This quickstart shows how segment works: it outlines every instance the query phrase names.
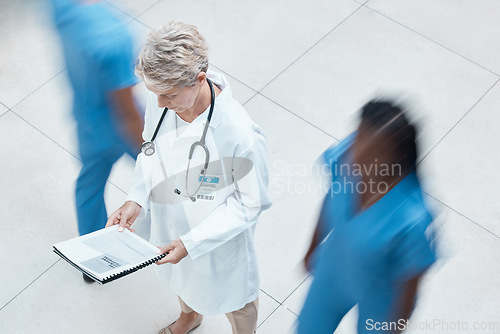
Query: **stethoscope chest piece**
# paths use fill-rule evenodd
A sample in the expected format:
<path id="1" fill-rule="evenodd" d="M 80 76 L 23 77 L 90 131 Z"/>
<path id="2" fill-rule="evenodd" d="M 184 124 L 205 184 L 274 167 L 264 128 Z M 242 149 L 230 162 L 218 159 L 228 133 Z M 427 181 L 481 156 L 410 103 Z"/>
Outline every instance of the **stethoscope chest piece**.
<path id="1" fill-rule="evenodd" d="M 141 152 L 143 153 L 147 156 L 152 156 L 155 152 L 155 147 L 153 142 L 149 141 L 144 143 L 143 143 L 141 147 Z"/>

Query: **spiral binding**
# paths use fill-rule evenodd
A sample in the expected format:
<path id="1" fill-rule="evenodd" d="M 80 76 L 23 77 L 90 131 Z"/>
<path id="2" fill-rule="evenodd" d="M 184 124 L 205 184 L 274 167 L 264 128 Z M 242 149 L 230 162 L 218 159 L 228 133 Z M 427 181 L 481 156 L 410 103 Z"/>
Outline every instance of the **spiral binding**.
<path id="1" fill-rule="evenodd" d="M 122 277 L 139 270 L 152 264 L 160 260 L 165 257 L 168 253 L 169 252 L 162 254 L 142 263 L 139 265 L 116 274 L 111 275 L 107 277 L 102 280 L 102 284 L 107 283 Z"/>
<path id="2" fill-rule="evenodd" d="M 112 281 L 122 277 L 143 268 L 148 266 L 158 261 L 168 255 L 168 252 L 157 256 L 137 266 L 113 275 L 107 277 L 102 280 L 85 271 L 73 262 L 63 254 L 54 246 L 53 249 L 54 252 L 74 267 L 90 277 L 100 284 L 104 284 Z"/>

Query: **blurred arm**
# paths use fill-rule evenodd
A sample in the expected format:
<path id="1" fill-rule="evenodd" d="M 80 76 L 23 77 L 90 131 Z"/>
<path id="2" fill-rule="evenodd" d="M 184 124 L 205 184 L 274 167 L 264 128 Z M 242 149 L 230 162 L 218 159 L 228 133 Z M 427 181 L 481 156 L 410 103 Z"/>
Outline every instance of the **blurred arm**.
<path id="1" fill-rule="evenodd" d="M 122 131 L 132 147 L 138 152 L 143 141 L 142 135 L 143 127 L 143 120 L 133 98 L 132 87 L 127 87 L 122 89 L 111 91 L 110 96 L 112 104 L 117 115 L 118 122 Z"/>
<path id="2" fill-rule="evenodd" d="M 398 319 L 404 319 L 406 322 L 410 317 L 413 309 L 416 296 L 418 288 L 420 277 L 423 275 L 419 275 L 415 277 L 404 283 L 400 300 L 399 299 L 398 305 L 396 305 L 398 313 Z M 397 334 L 401 333 L 401 330 L 398 330 L 393 333 Z"/>
<path id="3" fill-rule="evenodd" d="M 311 258 L 313 254 L 316 249 L 329 235 L 331 231 L 328 229 L 327 218 L 327 208 L 332 205 L 329 201 L 330 201 L 332 197 L 330 191 L 325 197 L 319 216 L 318 220 L 310 246 L 308 250 L 304 259 L 304 264 L 307 271 L 311 272 L 312 268 Z"/>
<path id="4" fill-rule="evenodd" d="M 304 259 L 304 263 L 306 270 L 310 272 L 312 270 L 310 261 L 312 255 L 317 247 L 321 242 L 322 241 L 321 234 L 321 225 L 322 227 L 321 218 L 321 214 L 320 216 L 313 235 L 310 246 L 308 250 Z"/>

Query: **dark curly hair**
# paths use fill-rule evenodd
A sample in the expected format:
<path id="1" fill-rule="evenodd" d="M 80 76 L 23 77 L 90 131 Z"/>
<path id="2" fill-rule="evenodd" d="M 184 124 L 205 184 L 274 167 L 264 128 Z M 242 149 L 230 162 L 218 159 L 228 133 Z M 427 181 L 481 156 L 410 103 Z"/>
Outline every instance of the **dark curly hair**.
<path id="1" fill-rule="evenodd" d="M 417 131 L 415 126 L 409 122 L 404 110 L 391 101 L 385 100 L 372 100 L 365 104 L 362 109 L 361 118 L 361 126 L 365 125 L 383 136 L 392 140 L 395 146 L 396 158 L 401 166 L 402 172 L 409 173 L 416 170 L 416 164 L 418 156 L 416 138 Z"/>

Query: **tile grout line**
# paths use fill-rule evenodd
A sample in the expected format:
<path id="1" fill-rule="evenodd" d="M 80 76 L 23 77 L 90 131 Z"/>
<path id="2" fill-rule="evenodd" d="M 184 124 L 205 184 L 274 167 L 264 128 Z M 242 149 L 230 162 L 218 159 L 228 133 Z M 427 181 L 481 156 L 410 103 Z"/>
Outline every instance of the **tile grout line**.
<path id="1" fill-rule="evenodd" d="M 370 7 L 366 5 L 368 1 L 361 5 L 361 6 L 366 8 L 380 15 L 397 24 L 418 35 L 429 41 L 430 41 L 448 51 L 464 59 L 477 66 L 494 75 L 498 78 L 500 78 L 500 75 L 474 61 L 448 47 L 447 47 L 436 41 L 413 29 L 382 13 L 377 10 Z"/>
<path id="2" fill-rule="evenodd" d="M 79 161 L 81 162 L 80 158 L 76 156 L 47 135 L 39 129 L 18 114 L 13 110 L 17 106 L 25 100 L 35 93 L 41 88 L 54 79 L 66 70 L 66 67 L 65 67 L 48 80 L 42 84 L 19 101 L 11 108 L 4 113 L 0 115 L 0 117 L 4 115 L 9 111 L 10 111 L 31 126 L 47 138 L 53 142 Z M 107 1 L 106 3 L 114 8 L 119 11 L 132 18 L 132 22 L 135 18 Z M 108 182 L 124 194 L 128 193 L 126 192 L 111 181 L 107 180 L 106 182 Z M 155 5 L 161 1 L 159 0 L 139 14 L 137 17 L 146 11 L 150 9 Z M 137 20 L 136 21 L 142 24 L 149 28 L 148 26 Z M 5 106 L 1 101 L 0 103 Z"/>
<path id="3" fill-rule="evenodd" d="M 261 96 L 280 107 L 296 117 L 310 125 L 323 133 L 332 138 L 338 142 L 340 142 L 340 140 L 335 137 L 324 130 L 315 125 L 309 121 L 300 116 L 288 109 L 276 102 L 270 98 L 266 96 L 261 93 L 257 93 L 256 95 L 260 95 Z"/>
<path id="4" fill-rule="evenodd" d="M 218 69 L 224 73 L 224 74 L 233 79 L 244 86 L 252 91 L 252 92 L 257 93 L 258 93 L 258 91 L 251 87 L 247 84 L 240 80 L 234 76 L 223 70 L 218 66 L 216 64 L 210 63 L 210 64 Z"/>
<path id="5" fill-rule="evenodd" d="M 245 105 L 258 95 L 260 95 L 309 124 L 336 140 L 336 138 L 299 116 L 279 104 L 266 96 L 260 93 L 267 86 L 276 79 L 285 71 L 295 63 L 334 30 L 339 26 L 336 27 L 317 42 L 303 54 L 288 66 L 274 78 L 266 84 L 263 88 L 256 92 L 250 87 L 234 77 L 225 72 L 229 76 L 245 86 L 255 92 L 243 105 Z M 499 78 L 488 90 L 458 121 L 425 156 L 421 159 L 419 163 L 428 156 L 434 149 L 469 113 L 500 80 Z M 497 74 L 487 69 L 450 49 L 449 49 L 419 33 L 380 13 L 366 6 L 367 1 L 361 5 L 380 14 L 381 15 L 431 41 L 484 69 L 497 76 Z M 260 288 L 261 291 L 279 304 L 270 315 L 265 318 L 259 327 L 271 317 L 285 302 L 307 279 L 309 274 L 281 303 Z M 449 206 L 432 195 L 425 193 L 430 197 L 486 231 L 499 238 L 500 237 Z M 54 263 L 34 280 L 3 306 L 0 310 L 2 310 L 50 269 L 59 261 L 59 259 Z M 34 128 L 80 161 L 80 159 L 67 150 L 9 108 L 4 113 L 0 114 L 1 117 L 10 111 L 30 125 Z M 117 9 L 129 16 L 137 22 L 151 29 L 149 26 L 136 19 L 161 1 L 157 1 L 151 6 L 139 14 L 135 18 L 119 9 Z M 30 93 L 20 101 L 13 106 L 16 106 L 58 75 L 64 71 L 64 69 L 55 76 Z M 108 180 L 109 182 L 119 190 L 125 193 L 122 189 Z M 339 24 L 339 25 L 360 9 L 358 8 L 347 18 Z M 297 316 L 294 312 L 287 308 L 287 310 Z"/>
<path id="6" fill-rule="evenodd" d="M 474 104 L 453 126 L 425 155 L 418 163 L 417 165 L 421 163 L 450 133 L 476 106 L 497 84 L 500 80 L 500 75 L 479 64 L 472 60 L 449 48 L 436 41 L 409 27 L 384 14 L 375 9 L 367 6 L 369 0 L 367 0 L 362 6 L 370 10 L 375 12 L 384 17 L 397 24 L 422 37 L 430 41 L 448 51 L 460 57 L 489 72 L 497 77 L 497 79 L 494 83 Z M 447 208 L 451 210 L 485 231 L 498 238 L 500 237 L 491 231 L 481 225 L 445 203 L 437 198 L 428 193 L 424 191 L 426 195 L 435 200 Z"/>
<path id="7" fill-rule="evenodd" d="M 493 236 L 500 239 L 500 236 L 489 230 L 483 226 L 453 208 L 449 205 L 448 205 L 434 196 L 425 191 L 423 191 L 423 193 L 441 204 L 447 208 L 451 210 L 467 220 L 481 229 L 489 233 Z"/>
<path id="8" fill-rule="evenodd" d="M 264 290 L 260 288 L 259 290 L 273 300 L 281 306 L 283 304 L 281 303 L 277 300 L 277 299 L 273 297 L 268 293 L 264 291 Z"/>
<path id="9" fill-rule="evenodd" d="M 252 91 L 254 94 L 253 96 L 249 98 L 246 102 L 241 105 L 245 104 L 255 96 L 258 92 L 258 91 L 251 87 L 247 84 L 234 76 L 223 70 L 216 64 L 209 62 L 209 67 L 210 65 L 214 67 L 215 67 L 226 75 Z M 153 5 L 144 11 L 134 19 L 136 22 L 140 24 L 149 29 L 153 29 L 150 26 L 143 22 L 138 19 L 137 18 L 145 12 L 161 1 L 162 0 L 159 0 Z"/>
<path id="10" fill-rule="evenodd" d="M 254 95 L 249 98 L 246 102 L 241 105 L 244 106 L 248 103 L 254 98 L 258 95 L 259 95 L 259 93 L 255 93 Z"/>
<path id="11" fill-rule="evenodd" d="M 295 293 L 310 276 L 310 274 L 308 274 L 298 286 L 283 300 L 283 303 L 285 303 L 290 297 L 293 293 Z"/>
<path id="12" fill-rule="evenodd" d="M 1 117 L 6 114 L 10 111 L 14 114 L 32 127 L 58 146 L 81 162 L 80 158 L 76 156 L 47 135 L 39 129 L 25 119 L 13 110 L 17 106 L 35 93 L 40 89 L 66 70 L 66 67 L 62 67 L 64 68 L 61 70 L 45 82 L 26 95 L 26 96 L 12 106 L 12 108 L 9 108 L 0 102 L 0 104 L 4 105 L 8 110 L 2 114 L 0 116 Z M 106 3 L 123 13 L 135 20 L 135 18 L 118 8 L 113 5 L 106 0 Z M 117 189 L 125 194 L 127 194 L 126 192 L 111 181 L 107 180 L 110 184 L 116 187 Z M 150 9 L 155 5 L 161 1 L 159 0 L 139 14 L 137 17 L 146 11 Z M 149 28 L 148 26 L 137 20 L 136 21 L 144 25 Z"/>
<path id="13" fill-rule="evenodd" d="M 455 129 L 455 128 L 476 106 L 497 84 L 500 80 L 500 78 L 494 82 L 494 84 L 473 104 L 472 106 L 452 127 L 451 129 L 447 131 L 445 135 L 426 153 L 425 156 L 422 157 L 417 164 L 417 166 L 442 142 L 449 134 L 451 131 Z"/>
<path id="14" fill-rule="evenodd" d="M 135 21 L 136 23 L 141 25 L 145 27 L 150 30 L 152 30 L 152 28 L 147 25 L 141 21 L 140 21 L 135 18 L 131 21 Z"/>
<path id="15" fill-rule="evenodd" d="M 12 110 L 8 110 L 11 112 L 19 118 L 41 134 L 55 144 L 65 151 L 65 152 L 69 154 L 80 162 L 81 162 L 81 159 L 68 150 L 58 143 L 53 139 L 47 135 L 42 131 L 25 119 L 14 111 Z M 106 182 L 108 182 L 115 187 L 120 191 L 125 194 L 128 194 L 125 191 L 115 184 L 108 179 Z M 7 112 L 2 115 L 0 115 L 0 117 L 6 114 Z"/>
<path id="16" fill-rule="evenodd" d="M 260 93 L 260 94 L 270 101 L 276 104 L 321 131 L 338 141 L 338 139 L 323 130 L 282 106 L 270 98 L 261 93 L 266 87 L 274 81 L 289 68 L 295 64 L 300 59 L 319 43 L 346 21 L 358 11 L 362 6 L 381 15 L 399 25 L 438 45 L 443 48 L 488 71 L 498 77 L 499 75 L 478 64 L 464 56 L 427 37 L 424 35 L 414 30 L 378 11 L 367 6 L 369 0 L 365 0 L 363 4 L 355 0 L 353 1 L 361 5 L 347 17 L 338 24 L 323 37 L 315 43 L 277 75 L 258 91 L 257 91 L 232 75 L 224 71 L 225 74 L 251 90 L 257 93 L 252 96 L 245 102 L 242 105 L 246 104 Z M 160 2 L 159 0 L 152 5 L 133 18 L 134 20 L 148 28 L 151 29 L 148 25 L 137 19 L 140 16 Z M 429 152 L 419 161 L 422 161 L 430 152 Z M 216 67 L 218 65 L 211 64 Z M 432 150 L 434 149 L 435 145 Z"/>
<path id="17" fill-rule="evenodd" d="M 62 259 L 57 259 L 51 266 L 44 271 L 30 283 L 18 293 L 4 305 L 0 308 L 0 312 L 1 311 L 7 306 L 15 299 L 27 289 L 42 276 L 56 264 Z"/>
<path id="18" fill-rule="evenodd" d="M 327 33 L 317 41 L 296 59 L 267 83 L 261 89 L 257 90 L 251 87 L 247 84 L 234 76 L 223 70 L 216 64 L 210 63 L 213 66 L 221 70 L 224 74 L 228 76 L 252 91 L 256 93 L 241 105 L 243 106 L 245 105 L 256 96 L 271 83 L 275 80 L 289 68 L 313 48 L 330 34 L 353 15 L 364 5 L 359 3 L 358 2 L 359 7 L 350 14 Z M 287 111 L 298 117 L 304 121 L 338 141 L 336 138 L 302 118 L 279 104 L 266 96 L 260 94 L 270 101 L 276 104 Z M 158 0 L 157 2 L 137 16 L 133 19 L 139 23 L 152 30 L 152 28 L 138 19 L 137 18 L 145 12 L 161 1 L 162 0 Z"/>
<path id="19" fill-rule="evenodd" d="M 123 25 L 127 26 L 130 22 L 134 21 L 144 26 L 149 29 L 153 29 L 152 28 L 148 26 L 148 25 L 137 19 L 140 16 L 150 9 L 158 3 L 161 1 L 159 0 L 135 16 L 133 16 L 124 10 L 116 6 L 108 1 L 105 1 L 108 5 L 112 7 L 118 11 L 131 18 L 131 20 Z"/>
<path id="20" fill-rule="evenodd" d="M 110 184 L 115 187 L 115 188 L 123 193 L 123 194 L 128 195 L 128 192 L 125 191 L 115 184 L 108 179 L 106 182 Z"/>
<path id="21" fill-rule="evenodd" d="M 280 307 L 284 307 L 285 309 L 289 311 L 293 314 L 298 317 L 298 315 L 283 304 L 310 276 L 311 275 L 307 275 L 298 285 L 283 301 L 284 302 L 280 302 L 262 289 L 259 289 L 260 291 L 269 297 L 277 303 L 279 304 L 273 311 L 269 316 L 267 316 L 257 328 L 258 328 L 268 320 Z"/>
<path id="22" fill-rule="evenodd" d="M 59 75 L 65 71 L 65 67 L 45 82 L 29 93 L 23 98 L 12 106 L 12 107 L 9 109 L 15 113 L 13 109 L 17 106 L 35 93 L 41 88 L 57 77 Z"/>
<path id="23" fill-rule="evenodd" d="M 296 59 L 287 66 L 279 73 L 272 79 L 260 89 L 256 92 L 260 93 L 268 86 L 285 72 L 305 55 L 310 51 L 317 45 L 333 32 L 356 13 L 357 13 L 359 9 L 363 7 L 363 5 L 358 3 L 359 7 L 350 14 L 339 23 L 332 29 L 323 36 L 304 52 Z"/>
<path id="24" fill-rule="evenodd" d="M 319 43 L 346 21 L 358 11 L 362 7 L 366 8 L 377 13 L 382 16 L 428 40 L 449 51 L 470 62 L 483 69 L 500 78 L 500 76 L 486 68 L 462 55 L 446 47 L 435 41 L 412 29 L 389 17 L 367 6 L 369 0 L 367 0 L 362 4 L 356 1 L 360 6 L 352 13 L 342 21 L 329 32 L 314 44 L 300 56 L 294 61 L 290 64 L 282 71 L 278 75 L 272 79 L 264 86 L 260 89 L 257 93 L 284 109 L 333 138 L 338 141 L 338 139 L 318 127 L 310 122 L 299 116 L 263 94 L 262 91 L 288 69 L 292 66 L 301 58 Z M 419 162 L 421 161 L 435 148 L 436 144 Z M 255 97 L 257 94 L 248 100 L 245 104 Z M 447 136 L 448 132 L 438 143 Z M 487 91 L 489 92 L 494 85 Z M 496 84 L 500 79 L 497 79 Z M 455 125 L 450 131 L 457 125 Z M 469 113 L 467 111 L 466 115 Z M 460 121 L 463 117 L 459 121 Z"/>
<path id="25" fill-rule="evenodd" d="M 9 109 L 4 112 L 0 114 L 0 118 L 10 112 L 11 112 L 13 111 Z"/>
<path id="26" fill-rule="evenodd" d="M 332 29 L 317 41 L 296 59 L 287 66 L 279 73 L 266 84 L 261 88 L 257 91 L 258 92 L 242 105 L 248 104 L 247 103 L 258 95 L 262 96 L 271 102 L 277 105 L 303 121 L 329 136 L 330 137 L 339 142 L 339 140 L 332 135 L 318 127 L 312 123 L 288 109 L 263 94 L 262 91 L 268 86 L 285 72 L 305 55 L 329 35 L 350 18 L 361 8 L 365 5 L 358 3 L 359 7 L 350 14 L 339 23 Z M 245 84 L 248 88 L 253 89 Z M 238 81 L 242 83 L 239 79 Z"/>
<path id="27" fill-rule="evenodd" d="M 137 20 L 137 18 L 152 8 L 160 2 L 160 0 L 157 1 L 147 8 L 134 17 L 134 21 L 135 19 L 138 23 L 139 22 L 147 27 L 151 29 L 150 27 L 141 22 L 142 21 Z"/>
<path id="28" fill-rule="evenodd" d="M 151 30 L 153 29 L 147 24 L 138 19 L 139 16 L 133 19 L 140 24 L 141 24 Z"/>
<path id="29" fill-rule="evenodd" d="M 262 323 L 257 326 L 257 330 L 258 329 L 268 320 L 269 320 L 270 317 L 279 309 L 281 305 L 278 305 L 262 322 Z"/>
<path id="30" fill-rule="evenodd" d="M 121 9 L 117 7 L 113 4 L 108 1 L 105 1 L 105 3 L 113 8 L 118 11 L 127 16 L 132 20 L 130 21 L 134 20 L 134 17 L 128 13 Z M 115 16 L 114 14 L 113 16 Z M 124 25 L 126 25 L 125 23 Z"/>
<path id="31" fill-rule="evenodd" d="M 81 160 L 71 152 L 58 143 L 53 139 L 51 138 L 39 129 L 13 110 L 10 111 L 20 119 L 37 131 L 52 142 L 58 146 L 66 152 L 76 159 L 81 162 Z"/>

